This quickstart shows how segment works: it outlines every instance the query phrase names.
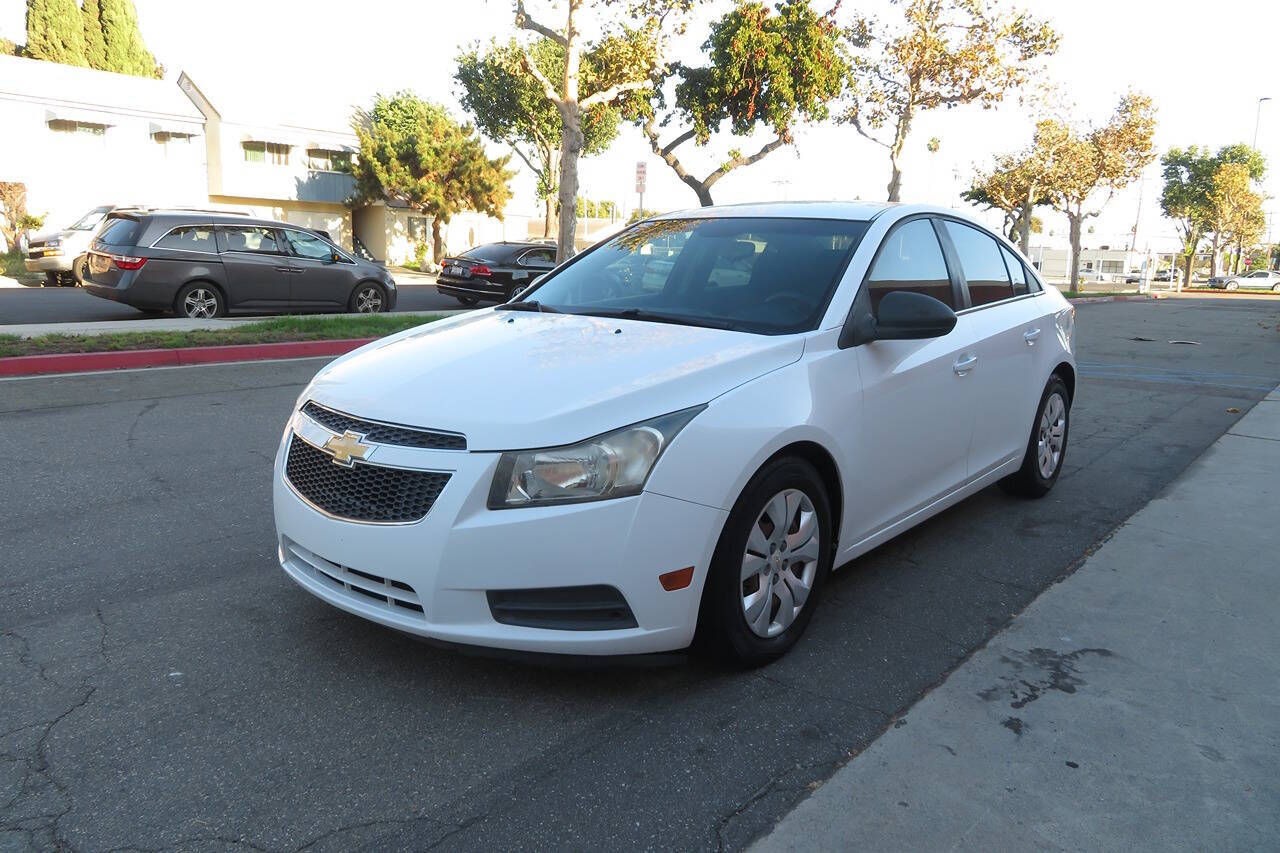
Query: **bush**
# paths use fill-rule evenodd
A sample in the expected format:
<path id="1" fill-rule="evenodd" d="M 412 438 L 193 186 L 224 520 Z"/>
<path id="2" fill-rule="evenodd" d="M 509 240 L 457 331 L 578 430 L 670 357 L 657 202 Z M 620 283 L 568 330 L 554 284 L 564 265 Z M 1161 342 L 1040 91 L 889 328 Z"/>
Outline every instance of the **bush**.
<path id="1" fill-rule="evenodd" d="M 424 241 L 420 241 L 415 244 L 414 251 L 415 259 L 418 267 L 422 268 L 424 265 L 426 257 L 429 251 L 429 246 Z"/>

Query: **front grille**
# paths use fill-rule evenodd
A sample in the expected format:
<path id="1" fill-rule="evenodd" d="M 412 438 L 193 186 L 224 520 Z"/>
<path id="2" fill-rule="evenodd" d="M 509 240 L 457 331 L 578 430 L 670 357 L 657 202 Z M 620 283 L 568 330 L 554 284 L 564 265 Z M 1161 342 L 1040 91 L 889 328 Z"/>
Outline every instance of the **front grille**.
<path id="1" fill-rule="evenodd" d="M 605 585 L 497 590 L 489 590 L 486 594 L 493 620 L 503 624 L 536 628 L 566 630 L 613 630 L 637 627 L 638 622 L 621 592 L 614 587 Z"/>
<path id="2" fill-rule="evenodd" d="M 427 514 L 450 478 L 446 473 L 386 467 L 356 461 L 351 468 L 335 464 L 332 456 L 312 446 L 295 434 L 291 438 L 284 474 L 292 487 L 305 499 L 329 514 L 352 521 L 380 523 L 406 523 L 420 520 Z"/>
<path id="3" fill-rule="evenodd" d="M 382 605 L 390 611 L 404 614 L 413 613 L 425 615 L 421 599 L 413 587 L 406 583 L 335 563 L 317 555 L 286 539 L 284 539 L 285 558 L 291 566 L 322 582 L 326 586 L 359 602 L 367 604 L 373 602 Z"/>
<path id="4" fill-rule="evenodd" d="M 364 435 L 369 442 L 427 449 L 466 450 L 466 437 L 460 434 L 388 424 L 356 418 L 319 405 L 310 400 L 302 408 L 303 413 L 332 431 L 342 433 L 349 430 Z"/>

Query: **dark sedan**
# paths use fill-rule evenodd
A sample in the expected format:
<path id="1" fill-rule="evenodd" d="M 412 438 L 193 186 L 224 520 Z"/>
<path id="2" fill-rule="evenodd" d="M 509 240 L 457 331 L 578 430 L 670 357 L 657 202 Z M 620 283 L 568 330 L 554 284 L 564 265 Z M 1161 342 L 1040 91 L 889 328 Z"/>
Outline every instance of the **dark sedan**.
<path id="1" fill-rule="evenodd" d="M 441 293 L 456 297 L 465 307 L 483 303 L 498 303 L 509 301 L 515 291 L 528 287 L 537 278 L 555 268 L 555 246 L 536 242 L 497 242 L 479 245 L 458 255 L 444 258 L 436 289 Z"/>
<path id="2" fill-rule="evenodd" d="M 92 243 L 82 287 L 91 294 L 149 311 L 168 312 L 192 318 L 215 318 L 230 312 L 318 311 L 376 313 L 393 309 L 397 293 L 393 278 L 384 267 L 356 258 L 318 232 L 285 223 L 230 215 L 173 211 L 118 211 L 111 214 Z"/>

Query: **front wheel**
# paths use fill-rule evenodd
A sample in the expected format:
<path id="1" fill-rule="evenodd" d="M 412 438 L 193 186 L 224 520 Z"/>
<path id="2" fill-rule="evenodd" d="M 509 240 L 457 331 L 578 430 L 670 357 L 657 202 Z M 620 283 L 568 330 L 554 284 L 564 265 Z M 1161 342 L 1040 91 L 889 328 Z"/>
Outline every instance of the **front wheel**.
<path id="1" fill-rule="evenodd" d="M 759 666 L 776 659 L 793 646 L 806 629 L 833 561 L 833 529 L 829 500 L 821 477 L 811 463 L 796 457 L 782 457 L 767 464 L 748 484 L 729 515 L 714 554 L 703 595 L 699 621 L 699 641 L 721 655 L 746 666 Z"/>
<path id="2" fill-rule="evenodd" d="M 1224 289 L 1230 291 L 1236 291 L 1239 286 L 1238 282 L 1233 281 L 1229 281 L 1224 284 Z"/>
<path id="3" fill-rule="evenodd" d="M 998 482 L 1007 493 L 1038 498 L 1048 493 L 1054 485 L 1061 471 L 1067 445 L 1069 427 L 1070 395 L 1065 384 L 1055 373 L 1046 385 L 1034 421 L 1021 468 Z"/>
<path id="4" fill-rule="evenodd" d="M 371 314 L 384 312 L 386 308 L 386 294 L 380 286 L 370 283 L 361 283 L 353 292 L 350 303 L 350 310 L 354 313 Z"/>
<path id="5" fill-rule="evenodd" d="M 225 303 L 220 292 L 214 286 L 201 282 L 196 282 L 185 286 L 180 290 L 175 300 L 175 313 L 179 316 L 194 319 L 211 319 L 223 316 L 225 312 Z"/>

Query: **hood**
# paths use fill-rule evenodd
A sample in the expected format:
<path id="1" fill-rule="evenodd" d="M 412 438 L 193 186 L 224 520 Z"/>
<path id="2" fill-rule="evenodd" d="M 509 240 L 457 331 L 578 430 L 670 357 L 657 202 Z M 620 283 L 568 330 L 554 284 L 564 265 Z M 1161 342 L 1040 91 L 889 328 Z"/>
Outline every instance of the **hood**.
<path id="1" fill-rule="evenodd" d="M 323 404 L 359 417 L 465 433 L 469 450 L 511 450 L 567 444 L 646 419 L 706 402 L 743 383 L 798 360 L 804 348 L 803 339 L 795 336 L 774 337 L 714 329 L 563 314 L 541 314 L 490 309 L 428 324 L 370 344 L 330 364 L 315 378 L 308 396 Z"/>

